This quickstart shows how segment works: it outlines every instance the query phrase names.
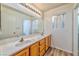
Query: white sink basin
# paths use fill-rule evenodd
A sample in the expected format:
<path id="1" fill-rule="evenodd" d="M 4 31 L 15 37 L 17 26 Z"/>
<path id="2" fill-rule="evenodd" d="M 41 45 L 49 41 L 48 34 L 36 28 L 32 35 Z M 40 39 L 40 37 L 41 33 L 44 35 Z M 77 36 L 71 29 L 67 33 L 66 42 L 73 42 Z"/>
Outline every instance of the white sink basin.
<path id="1" fill-rule="evenodd" d="M 14 45 L 18 47 L 21 46 L 28 44 L 34 41 L 32 40 L 27 40 L 22 42 L 18 42 Z"/>

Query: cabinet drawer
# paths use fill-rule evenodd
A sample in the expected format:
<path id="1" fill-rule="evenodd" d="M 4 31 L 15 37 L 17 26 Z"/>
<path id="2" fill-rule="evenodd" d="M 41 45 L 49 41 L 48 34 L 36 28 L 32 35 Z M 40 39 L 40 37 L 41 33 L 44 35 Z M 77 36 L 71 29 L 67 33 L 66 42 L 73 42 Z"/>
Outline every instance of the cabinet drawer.
<path id="1" fill-rule="evenodd" d="M 31 48 L 33 48 L 39 46 L 39 42 L 36 43 L 32 45 L 31 44 Z"/>
<path id="2" fill-rule="evenodd" d="M 44 44 L 45 43 L 45 39 L 43 39 L 40 41 L 40 45 Z"/>

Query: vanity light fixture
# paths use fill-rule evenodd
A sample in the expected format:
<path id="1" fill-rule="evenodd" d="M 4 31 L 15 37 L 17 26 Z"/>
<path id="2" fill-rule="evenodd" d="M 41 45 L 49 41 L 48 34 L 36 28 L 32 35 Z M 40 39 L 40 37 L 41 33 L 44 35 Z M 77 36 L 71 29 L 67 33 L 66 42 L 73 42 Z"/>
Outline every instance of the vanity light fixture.
<path id="1" fill-rule="evenodd" d="M 39 15 L 41 15 L 40 11 L 39 11 L 31 6 L 30 4 L 22 3 L 19 4 L 29 9 Z"/>

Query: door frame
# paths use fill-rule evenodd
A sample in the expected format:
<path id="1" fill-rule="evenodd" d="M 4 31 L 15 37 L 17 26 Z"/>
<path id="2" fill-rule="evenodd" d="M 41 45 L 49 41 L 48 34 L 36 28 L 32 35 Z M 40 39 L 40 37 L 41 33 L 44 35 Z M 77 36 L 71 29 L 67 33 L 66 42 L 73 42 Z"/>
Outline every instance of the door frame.
<path id="1" fill-rule="evenodd" d="M 73 49 L 72 47 L 73 51 L 73 55 L 75 56 L 78 56 L 78 21 L 77 16 L 78 16 L 77 12 L 77 8 L 78 8 L 77 4 L 74 4 L 73 15 L 73 38 L 72 36 L 73 40 Z"/>

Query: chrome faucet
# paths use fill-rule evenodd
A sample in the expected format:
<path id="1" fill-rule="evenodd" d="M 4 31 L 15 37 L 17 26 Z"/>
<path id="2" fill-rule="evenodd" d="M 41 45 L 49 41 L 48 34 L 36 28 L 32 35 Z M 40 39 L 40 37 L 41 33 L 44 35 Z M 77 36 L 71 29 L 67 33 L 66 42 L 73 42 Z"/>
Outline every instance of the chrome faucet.
<path id="1" fill-rule="evenodd" d="M 41 34 L 42 35 L 44 35 L 43 31 Z"/>
<path id="2" fill-rule="evenodd" d="M 19 42 L 23 42 L 24 41 L 23 37 L 22 37 Z"/>

